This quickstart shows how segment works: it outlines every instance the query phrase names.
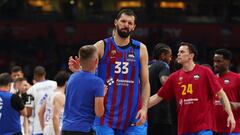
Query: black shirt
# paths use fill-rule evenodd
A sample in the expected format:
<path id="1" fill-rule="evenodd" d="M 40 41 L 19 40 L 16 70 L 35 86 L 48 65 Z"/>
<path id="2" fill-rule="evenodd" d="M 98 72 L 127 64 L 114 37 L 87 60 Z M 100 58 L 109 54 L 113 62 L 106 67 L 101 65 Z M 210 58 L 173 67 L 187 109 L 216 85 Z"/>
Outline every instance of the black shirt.
<path id="1" fill-rule="evenodd" d="M 14 94 L 13 94 L 11 98 L 11 105 L 16 111 L 20 111 L 24 109 L 24 104 L 22 100 L 18 95 Z"/>
<path id="2" fill-rule="evenodd" d="M 151 92 L 151 96 L 157 93 L 158 91 L 162 86 L 160 79 L 163 76 L 169 76 L 170 72 L 170 69 L 168 64 L 162 61 L 156 61 L 150 65 L 149 68 L 149 77 Z M 163 100 L 158 104 L 149 109 L 148 114 L 148 119 L 149 123 L 153 123 L 168 124 L 172 124 L 171 112 L 170 103 L 166 101 Z"/>

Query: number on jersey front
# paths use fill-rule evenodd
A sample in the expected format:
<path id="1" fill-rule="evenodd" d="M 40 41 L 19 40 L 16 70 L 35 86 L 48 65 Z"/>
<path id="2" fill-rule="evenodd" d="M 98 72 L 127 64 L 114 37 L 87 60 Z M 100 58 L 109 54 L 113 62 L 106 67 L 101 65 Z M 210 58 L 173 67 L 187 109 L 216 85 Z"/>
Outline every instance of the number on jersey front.
<path id="1" fill-rule="evenodd" d="M 115 73 L 120 74 L 118 73 L 127 74 L 128 72 L 128 67 L 129 63 L 127 62 L 123 62 L 115 61 Z"/>
<path id="2" fill-rule="evenodd" d="M 182 95 L 186 95 L 188 92 L 188 94 L 192 94 L 193 92 L 192 88 L 192 84 L 187 84 L 189 85 L 181 85 L 181 88 L 183 88 L 182 91 Z"/>

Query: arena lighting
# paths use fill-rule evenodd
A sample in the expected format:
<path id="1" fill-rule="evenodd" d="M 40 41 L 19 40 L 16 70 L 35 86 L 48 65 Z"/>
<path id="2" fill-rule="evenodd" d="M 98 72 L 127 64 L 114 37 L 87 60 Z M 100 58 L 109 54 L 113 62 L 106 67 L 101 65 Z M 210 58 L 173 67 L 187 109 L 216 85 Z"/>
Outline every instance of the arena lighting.
<path id="1" fill-rule="evenodd" d="M 117 5 L 119 5 L 117 7 L 119 8 L 117 9 L 126 8 L 138 8 L 142 6 L 142 5 L 141 1 L 119 1 Z"/>
<path id="2" fill-rule="evenodd" d="M 174 1 L 170 2 L 166 1 L 161 1 L 159 4 L 160 8 L 172 8 L 185 9 L 186 7 L 185 3 L 183 2 L 172 2 Z"/>
<path id="3" fill-rule="evenodd" d="M 28 2 L 31 6 L 40 7 L 47 6 L 48 4 L 49 6 L 50 0 L 28 0 Z"/>

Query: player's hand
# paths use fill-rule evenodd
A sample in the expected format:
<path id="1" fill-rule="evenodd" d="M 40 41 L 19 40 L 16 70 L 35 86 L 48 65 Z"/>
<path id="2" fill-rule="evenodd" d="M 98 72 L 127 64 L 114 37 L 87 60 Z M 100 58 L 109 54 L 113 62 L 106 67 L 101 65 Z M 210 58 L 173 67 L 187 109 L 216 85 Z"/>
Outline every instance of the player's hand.
<path id="1" fill-rule="evenodd" d="M 68 64 L 69 68 L 69 71 L 70 69 L 73 73 L 74 72 L 80 71 L 81 67 L 80 69 L 80 60 L 76 55 L 74 59 L 71 55 L 69 58 Z"/>
<path id="2" fill-rule="evenodd" d="M 234 102 L 230 102 L 230 103 L 232 110 L 237 110 L 238 108 L 238 104 L 240 103 Z"/>
<path id="3" fill-rule="evenodd" d="M 136 119 L 140 119 L 136 122 L 136 124 L 134 125 L 139 126 L 145 123 L 147 116 L 147 109 L 143 108 L 141 108 L 138 112 L 136 116 Z"/>
<path id="4" fill-rule="evenodd" d="M 229 115 L 227 121 L 227 127 L 230 127 L 230 132 L 231 132 L 235 129 L 236 123 L 233 115 Z"/>
<path id="5" fill-rule="evenodd" d="M 106 85 L 104 85 L 104 96 L 105 96 L 108 90 L 108 86 Z"/>

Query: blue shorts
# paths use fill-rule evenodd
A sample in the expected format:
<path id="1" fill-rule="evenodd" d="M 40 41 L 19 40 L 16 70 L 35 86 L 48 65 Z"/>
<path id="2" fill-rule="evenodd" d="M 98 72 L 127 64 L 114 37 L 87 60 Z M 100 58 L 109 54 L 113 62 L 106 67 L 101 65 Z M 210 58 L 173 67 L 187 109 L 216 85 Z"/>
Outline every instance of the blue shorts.
<path id="1" fill-rule="evenodd" d="M 191 133 L 181 134 L 184 135 L 213 135 L 213 134 L 212 130 L 203 130 L 195 133 Z"/>
<path id="2" fill-rule="evenodd" d="M 214 133 L 214 135 L 240 135 L 240 133 Z"/>
<path id="3" fill-rule="evenodd" d="M 94 129 L 96 133 L 96 135 L 147 135 L 147 127 L 148 125 L 146 121 L 143 125 L 139 126 L 130 126 L 125 130 L 121 130 L 115 129 L 105 126 L 94 126 Z"/>

